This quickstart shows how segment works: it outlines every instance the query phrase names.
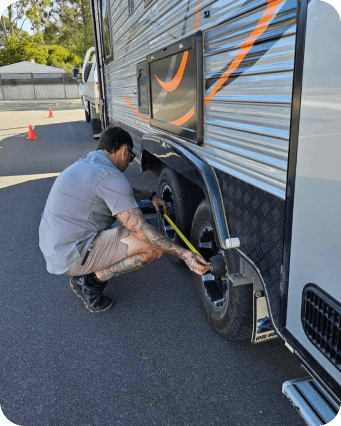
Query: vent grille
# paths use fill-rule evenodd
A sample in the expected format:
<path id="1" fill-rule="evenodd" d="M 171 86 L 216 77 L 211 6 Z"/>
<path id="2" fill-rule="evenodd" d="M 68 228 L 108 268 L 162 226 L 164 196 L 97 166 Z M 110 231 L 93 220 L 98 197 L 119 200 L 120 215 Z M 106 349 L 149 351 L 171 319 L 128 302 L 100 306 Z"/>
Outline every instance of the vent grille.
<path id="1" fill-rule="evenodd" d="M 341 372 L 341 340 L 340 336 L 341 326 L 341 308 L 337 302 L 333 300 L 327 295 L 315 286 L 310 285 L 305 287 L 303 295 L 302 306 L 302 322 L 305 333 L 314 346 Z"/>
<path id="2" fill-rule="evenodd" d="M 132 14 L 134 10 L 134 4 L 133 0 L 128 0 L 128 16 Z"/>

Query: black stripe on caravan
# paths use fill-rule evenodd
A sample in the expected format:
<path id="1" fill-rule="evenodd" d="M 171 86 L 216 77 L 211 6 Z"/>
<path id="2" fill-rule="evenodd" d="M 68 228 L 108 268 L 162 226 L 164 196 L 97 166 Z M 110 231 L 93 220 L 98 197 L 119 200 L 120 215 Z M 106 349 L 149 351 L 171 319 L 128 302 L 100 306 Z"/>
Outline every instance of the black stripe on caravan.
<path id="1" fill-rule="evenodd" d="M 298 18 L 294 67 L 294 73 L 291 114 L 289 144 L 288 164 L 286 197 L 285 216 L 284 241 L 283 258 L 282 263 L 283 267 L 281 283 L 281 306 L 280 329 L 284 327 L 286 323 L 288 294 L 288 283 L 290 264 L 290 256 L 292 237 L 292 229 L 294 201 L 298 143 L 301 101 L 302 87 L 304 60 L 306 31 L 307 19 L 307 0 L 298 0 Z"/>

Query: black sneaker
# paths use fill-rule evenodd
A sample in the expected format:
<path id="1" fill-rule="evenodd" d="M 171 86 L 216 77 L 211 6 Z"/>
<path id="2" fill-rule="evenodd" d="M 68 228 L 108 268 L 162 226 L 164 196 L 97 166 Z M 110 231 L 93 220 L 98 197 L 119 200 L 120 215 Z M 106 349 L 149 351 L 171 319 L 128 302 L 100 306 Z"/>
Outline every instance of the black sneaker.
<path id="1" fill-rule="evenodd" d="M 114 301 L 110 297 L 103 295 L 103 291 L 106 283 L 102 284 L 97 284 L 93 286 L 87 285 L 87 274 L 82 276 L 76 276 L 70 278 L 70 285 L 73 291 L 84 303 L 86 308 L 92 313 L 98 313 L 107 311 L 114 305 Z"/>

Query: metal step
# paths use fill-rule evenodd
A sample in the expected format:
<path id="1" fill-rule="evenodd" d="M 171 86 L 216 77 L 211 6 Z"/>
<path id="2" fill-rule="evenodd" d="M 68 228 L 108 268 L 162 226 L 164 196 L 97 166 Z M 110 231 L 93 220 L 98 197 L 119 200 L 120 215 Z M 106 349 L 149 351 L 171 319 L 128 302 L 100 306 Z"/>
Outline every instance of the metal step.
<path id="1" fill-rule="evenodd" d="M 304 421 L 310 426 L 319 426 L 324 425 L 330 422 L 335 418 L 339 411 L 340 407 L 312 377 L 304 378 L 288 381 L 283 384 L 282 391 L 289 399 L 293 405 L 299 412 Z"/>

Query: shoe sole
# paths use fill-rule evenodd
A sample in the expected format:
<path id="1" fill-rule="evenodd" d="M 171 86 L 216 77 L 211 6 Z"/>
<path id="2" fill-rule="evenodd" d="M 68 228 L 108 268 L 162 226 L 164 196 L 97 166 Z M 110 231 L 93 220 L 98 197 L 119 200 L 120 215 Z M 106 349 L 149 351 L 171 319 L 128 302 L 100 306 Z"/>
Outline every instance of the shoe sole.
<path id="1" fill-rule="evenodd" d="M 86 303 L 84 299 L 81 294 L 78 293 L 77 289 L 75 289 L 72 282 L 72 278 L 70 278 L 70 286 L 75 295 L 82 300 L 87 310 L 91 313 L 101 313 L 105 312 L 109 310 L 113 307 L 114 303 L 114 301 L 106 308 L 102 310 L 98 311 L 91 310 Z"/>

